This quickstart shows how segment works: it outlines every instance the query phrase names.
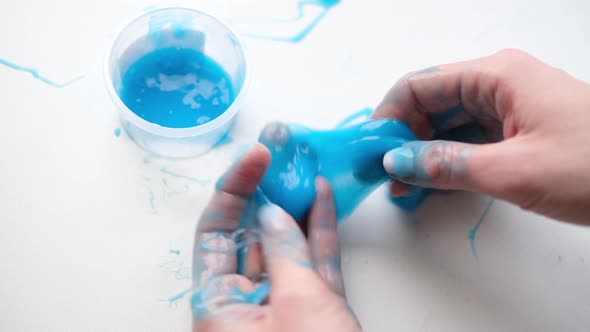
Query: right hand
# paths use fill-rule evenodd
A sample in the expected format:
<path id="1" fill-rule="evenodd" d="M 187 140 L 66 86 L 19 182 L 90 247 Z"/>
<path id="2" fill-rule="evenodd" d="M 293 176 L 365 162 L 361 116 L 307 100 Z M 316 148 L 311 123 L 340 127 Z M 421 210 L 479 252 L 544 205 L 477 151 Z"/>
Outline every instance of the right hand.
<path id="1" fill-rule="evenodd" d="M 406 75 L 388 93 L 371 118 L 394 118 L 406 122 L 422 141 L 409 142 L 387 153 L 384 159 L 385 168 L 395 180 L 391 191 L 401 196 L 409 189 L 405 184 L 444 189 L 457 189 L 484 193 L 516 204 L 523 208 L 557 219 L 590 225 L 590 86 L 574 78 L 563 71 L 549 66 L 521 51 L 505 50 L 489 57 L 463 62 L 438 66 Z M 480 132 L 463 135 L 462 140 L 486 144 L 470 144 L 457 142 L 453 138 L 466 125 L 476 125 Z M 450 140 L 432 140 L 446 137 Z"/>

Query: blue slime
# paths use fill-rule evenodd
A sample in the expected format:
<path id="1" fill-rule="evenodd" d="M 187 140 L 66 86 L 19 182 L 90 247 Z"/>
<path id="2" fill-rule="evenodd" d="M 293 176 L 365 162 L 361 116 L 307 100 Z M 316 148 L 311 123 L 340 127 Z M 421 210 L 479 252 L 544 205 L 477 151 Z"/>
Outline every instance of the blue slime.
<path id="1" fill-rule="evenodd" d="M 65 87 L 83 78 L 85 76 L 79 76 L 64 83 L 59 83 L 49 79 L 41 75 L 37 69 L 22 66 L 4 59 L 0 58 L 0 64 L 12 69 L 15 70 L 28 73 L 32 75 L 32 77 L 46 84 L 54 87 L 61 88 Z"/>
<path id="2" fill-rule="evenodd" d="M 367 121 L 350 127 L 321 131 L 294 124 L 272 123 L 266 126 L 258 140 L 270 150 L 272 158 L 271 163 L 261 183 L 260 187 L 270 201 L 282 207 L 301 223 L 313 202 L 316 194 L 314 180 L 318 175 L 327 179 L 331 185 L 335 199 L 337 218 L 341 220 L 350 214 L 362 200 L 378 187 L 389 179 L 382 163 L 383 157 L 387 151 L 401 146 L 405 141 L 418 140 L 408 127 L 399 121 L 382 119 Z M 393 198 L 394 203 L 406 211 L 413 211 L 418 207 L 427 193 L 424 188 L 417 188 L 406 198 Z"/>
<path id="3" fill-rule="evenodd" d="M 148 122 L 171 128 L 183 128 L 192 127 L 206 123 L 216 118 L 227 110 L 233 101 L 234 94 L 230 78 L 220 65 L 210 58 L 197 50 L 171 47 L 159 49 L 145 55 L 135 62 L 124 75 L 120 95 L 121 99 L 130 110 Z"/>

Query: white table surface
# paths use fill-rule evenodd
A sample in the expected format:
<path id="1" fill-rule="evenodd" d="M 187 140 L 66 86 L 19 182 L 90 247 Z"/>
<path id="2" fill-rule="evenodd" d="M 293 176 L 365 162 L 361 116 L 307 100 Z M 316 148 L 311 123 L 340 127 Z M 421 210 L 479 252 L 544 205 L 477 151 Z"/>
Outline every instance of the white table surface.
<path id="1" fill-rule="evenodd" d="M 124 21 L 152 3 L 144 1 L 3 0 L 0 7 L 0 58 L 38 69 L 43 75 L 60 83 L 82 74 L 84 78 L 64 88 L 50 87 L 28 74 L 0 65 L 0 228 L 0 331 L 188 331 L 191 313 L 186 298 L 170 304 L 164 300 L 188 287 L 193 232 L 200 212 L 213 189 L 212 182 L 206 185 L 160 172 L 162 167 L 213 182 L 230 163 L 235 153 L 255 141 L 260 128 L 270 120 L 294 121 L 318 128 L 328 128 L 358 109 L 375 106 L 389 87 L 405 72 L 436 64 L 487 55 L 507 47 L 521 48 L 590 82 L 590 1 L 428 1 L 342 0 L 300 44 L 246 39 L 254 76 L 245 108 L 232 135 L 234 141 L 194 160 L 173 162 L 149 157 L 124 134 L 117 138 L 113 131 L 120 126 L 103 84 L 102 63 L 106 45 Z M 590 229 L 567 225 L 527 213 L 504 202 L 495 202 L 477 235 L 477 257 L 472 254 L 468 235 L 485 208 L 488 198 L 466 193 L 438 194 L 429 198 L 414 219 L 407 217 L 386 201 L 383 189 L 373 194 L 341 227 L 343 266 L 348 298 L 366 331 L 588 331 L 590 327 Z M 294 1 L 196 0 L 189 3 L 230 20 L 247 17 L 291 17 L 296 10 Z M 274 32 L 279 28 L 262 24 L 256 30 Z"/>

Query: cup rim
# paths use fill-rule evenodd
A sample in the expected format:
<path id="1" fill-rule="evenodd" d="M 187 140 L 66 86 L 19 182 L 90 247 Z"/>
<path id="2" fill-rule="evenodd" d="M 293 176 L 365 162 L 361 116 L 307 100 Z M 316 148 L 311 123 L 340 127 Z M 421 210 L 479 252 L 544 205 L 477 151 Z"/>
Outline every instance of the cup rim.
<path id="1" fill-rule="evenodd" d="M 238 34 L 227 24 L 220 19 L 203 11 L 192 8 L 181 6 L 168 6 L 151 9 L 135 16 L 120 28 L 108 46 L 103 63 L 103 75 L 108 93 L 118 109 L 118 111 L 136 126 L 145 131 L 157 135 L 172 138 L 180 138 L 200 136 L 211 132 L 227 124 L 237 113 L 242 105 L 249 87 L 250 79 L 250 71 L 248 63 L 248 59 L 244 45 Z M 244 78 L 242 86 L 231 104 L 222 114 L 210 121 L 196 126 L 183 128 L 175 128 L 162 126 L 158 124 L 150 122 L 142 118 L 129 109 L 122 101 L 114 86 L 110 69 L 110 62 L 114 45 L 119 41 L 124 31 L 132 24 L 141 18 L 151 15 L 155 13 L 170 10 L 181 10 L 191 12 L 198 15 L 204 15 L 220 24 L 236 40 L 238 48 L 244 61 Z"/>

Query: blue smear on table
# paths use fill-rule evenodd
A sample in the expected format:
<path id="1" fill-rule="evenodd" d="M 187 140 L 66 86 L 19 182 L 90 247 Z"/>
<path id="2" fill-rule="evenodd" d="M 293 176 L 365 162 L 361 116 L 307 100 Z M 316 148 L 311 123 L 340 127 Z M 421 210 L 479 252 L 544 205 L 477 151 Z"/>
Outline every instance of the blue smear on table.
<path id="1" fill-rule="evenodd" d="M 478 222 L 469 232 L 469 236 L 472 253 L 474 257 L 477 257 L 476 245 L 475 244 L 476 236 L 478 231 L 488 214 L 490 210 L 490 209 L 495 201 L 494 199 L 490 199 L 487 204 Z"/>
<path id="2" fill-rule="evenodd" d="M 176 249 L 171 249 L 170 248 L 169 253 L 177 255 L 180 255 L 181 253 L 181 251 Z"/>
<path id="3" fill-rule="evenodd" d="M 186 175 L 170 170 L 166 167 L 162 167 L 160 170 L 161 173 L 166 174 L 171 176 L 188 180 L 197 183 L 201 185 L 206 185 L 210 183 L 210 180 L 202 179 Z"/>
<path id="4" fill-rule="evenodd" d="M 260 187 L 269 200 L 283 208 L 297 220 L 301 222 L 313 203 L 315 196 L 315 177 L 324 176 L 331 185 L 335 198 L 337 217 L 339 221 L 350 214 L 362 200 L 378 187 L 390 178 L 383 167 L 383 157 L 386 152 L 401 145 L 405 142 L 418 139 L 402 121 L 379 119 L 364 122 L 350 127 L 321 131 L 294 124 L 273 123 L 266 126 L 258 140 L 271 151 L 271 163 L 261 182 Z M 402 199 L 392 199 L 400 208 L 410 211 L 415 210 L 428 192 L 418 187 L 411 195 Z"/>
<path id="5" fill-rule="evenodd" d="M 0 58 L 0 64 L 12 69 L 19 71 L 25 72 L 30 74 L 36 79 L 44 83 L 54 87 L 61 88 L 65 87 L 85 77 L 82 75 L 72 79 L 64 83 L 58 83 L 43 76 L 36 70 L 37 69 L 21 66 L 12 62 Z"/>
<path id="6" fill-rule="evenodd" d="M 155 195 L 153 191 L 150 187 L 146 185 L 147 190 L 148 188 L 149 200 L 149 204 L 152 211 L 152 214 L 156 215 L 160 214 L 159 213 L 155 205 Z"/>
<path id="7" fill-rule="evenodd" d="M 338 4 L 340 0 L 303 0 L 298 2 L 298 13 L 293 19 L 282 20 L 282 22 L 296 22 L 304 18 L 304 7 L 309 5 L 310 6 L 320 7 L 321 11 L 317 14 L 315 18 L 300 31 L 292 36 L 277 36 L 246 33 L 242 35 L 246 37 L 275 41 L 296 43 L 302 41 L 318 24 L 328 13 L 332 7 Z M 281 22 L 281 20 L 269 19 L 259 20 L 262 21 L 272 23 L 277 21 Z"/>
<path id="8" fill-rule="evenodd" d="M 160 264 L 160 268 L 161 268 L 163 272 L 168 272 L 173 274 L 176 280 L 186 280 L 190 279 L 190 269 L 187 267 L 185 267 L 183 261 L 178 261 L 172 260 L 167 262 Z"/>
<path id="9" fill-rule="evenodd" d="M 234 100 L 234 93 L 229 76 L 219 64 L 201 52 L 191 49 L 163 48 L 144 55 L 131 66 L 124 75 L 120 92 L 121 99 L 129 109 L 146 121 L 170 128 L 185 128 L 192 127 L 206 123 L 216 118 L 226 111 Z"/>
<path id="10" fill-rule="evenodd" d="M 192 288 L 189 288 L 179 293 L 174 295 L 164 301 L 170 302 L 168 303 L 171 304 L 172 304 L 178 301 L 183 298 L 192 291 Z"/>
<path id="11" fill-rule="evenodd" d="M 120 128 L 116 128 L 115 130 L 114 128 L 114 134 L 116 137 L 120 137 L 121 133 L 121 129 Z"/>

